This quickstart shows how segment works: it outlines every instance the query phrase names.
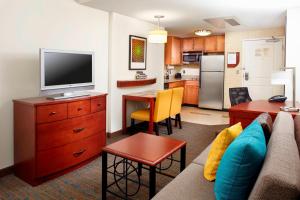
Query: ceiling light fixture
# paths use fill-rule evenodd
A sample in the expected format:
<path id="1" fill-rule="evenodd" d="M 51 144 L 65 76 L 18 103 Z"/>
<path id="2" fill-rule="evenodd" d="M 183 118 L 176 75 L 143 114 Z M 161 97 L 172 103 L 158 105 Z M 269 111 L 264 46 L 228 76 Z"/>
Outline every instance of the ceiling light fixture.
<path id="1" fill-rule="evenodd" d="M 195 33 L 195 35 L 200 36 L 208 36 L 212 34 L 212 31 L 204 29 L 200 29 L 202 30 L 197 30 L 193 33 Z"/>
<path id="2" fill-rule="evenodd" d="M 168 32 L 162 29 L 161 30 L 160 24 L 160 20 L 165 17 L 161 15 L 157 15 L 153 17 L 158 20 L 158 25 L 157 29 L 154 30 L 149 32 L 148 38 L 150 43 L 166 43 L 167 41 Z"/>

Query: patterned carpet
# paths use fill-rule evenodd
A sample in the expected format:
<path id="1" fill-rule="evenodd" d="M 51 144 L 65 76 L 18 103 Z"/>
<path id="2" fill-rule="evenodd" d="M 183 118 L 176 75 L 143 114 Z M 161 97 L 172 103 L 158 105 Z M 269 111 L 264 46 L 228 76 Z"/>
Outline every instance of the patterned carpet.
<path id="1" fill-rule="evenodd" d="M 57 199 L 61 200 L 86 199 L 101 199 L 101 157 L 79 169 L 60 177 L 40 185 L 36 187 L 32 187 L 13 175 L 6 176 L 0 179 L 0 199 L 3 200 L 47 200 Z M 171 136 L 163 135 L 165 136 L 179 139 L 187 141 L 187 165 L 215 138 L 215 132 L 225 127 L 224 125 L 210 126 L 195 124 L 185 122 L 181 130 L 174 128 Z M 157 191 L 164 187 L 172 179 L 161 175 L 157 175 Z M 148 189 L 141 187 L 139 193 L 132 199 L 148 199 Z M 179 170 L 179 164 L 175 163 L 167 172 L 176 175 Z M 144 170 L 141 178 L 142 182 L 148 184 L 148 172 Z M 111 143 L 127 136 L 115 136 L 107 141 Z M 136 184 L 129 184 L 129 191 L 134 191 L 136 188 Z M 108 156 L 109 164 L 113 163 L 113 156 Z M 108 194 L 108 199 L 119 199 Z M 113 178 L 111 175 L 107 178 L 109 183 Z M 178 159 L 180 155 L 177 153 L 173 156 Z M 167 131 L 162 127 L 160 131 L 163 133 Z M 119 191 L 115 186 L 113 190 L 117 192 Z M 135 179 L 135 176 L 130 177 Z"/>

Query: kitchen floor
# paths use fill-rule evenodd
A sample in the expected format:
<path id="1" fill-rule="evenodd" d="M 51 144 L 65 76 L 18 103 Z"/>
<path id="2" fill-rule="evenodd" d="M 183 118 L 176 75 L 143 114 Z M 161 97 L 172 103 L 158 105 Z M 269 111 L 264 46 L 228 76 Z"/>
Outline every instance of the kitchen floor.
<path id="1" fill-rule="evenodd" d="M 202 109 L 195 107 L 189 107 L 185 106 L 183 107 L 182 108 L 181 117 L 182 121 L 199 124 L 208 125 L 218 125 L 229 124 L 229 116 L 228 112 L 222 111 L 210 110 Z"/>

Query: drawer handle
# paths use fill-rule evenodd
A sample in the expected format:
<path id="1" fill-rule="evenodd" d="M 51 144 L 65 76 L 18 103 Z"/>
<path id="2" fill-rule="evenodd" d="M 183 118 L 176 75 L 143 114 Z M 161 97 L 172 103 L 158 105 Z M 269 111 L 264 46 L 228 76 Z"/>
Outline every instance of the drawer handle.
<path id="1" fill-rule="evenodd" d="M 76 110 L 80 111 L 84 109 L 83 108 L 80 107 Z"/>
<path id="2" fill-rule="evenodd" d="M 97 104 L 98 107 L 102 106 L 102 104 Z"/>
<path id="3" fill-rule="evenodd" d="M 85 129 L 86 128 L 75 128 L 77 129 L 73 129 L 74 134 L 75 133 L 79 133 Z"/>
<path id="4" fill-rule="evenodd" d="M 52 111 L 54 112 L 50 112 L 49 115 L 51 116 L 56 114 L 56 112 Z"/>
<path id="5" fill-rule="evenodd" d="M 78 157 L 83 154 L 86 150 L 87 149 L 82 149 L 77 152 L 74 152 L 73 155 L 74 157 Z"/>

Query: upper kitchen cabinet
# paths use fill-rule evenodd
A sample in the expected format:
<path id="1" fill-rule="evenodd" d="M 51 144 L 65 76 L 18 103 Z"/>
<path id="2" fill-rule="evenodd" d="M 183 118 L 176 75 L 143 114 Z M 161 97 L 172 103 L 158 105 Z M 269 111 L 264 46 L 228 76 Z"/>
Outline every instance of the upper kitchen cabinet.
<path id="1" fill-rule="evenodd" d="M 195 37 L 194 40 L 194 49 L 193 47 L 194 51 L 203 51 L 204 49 L 204 38 L 202 37 Z"/>
<path id="2" fill-rule="evenodd" d="M 219 35 L 221 36 L 209 36 L 204 38 L 204 52 L 224 52 L 225 48 L 224 50 L 224 42 L 225 40 L 223 35 Z"/>
<path id="3" fill-rule="evenodd" d="M 182 41 L 182 51 L 194 51 L 194 38 L 183 38 Z"/>
<path id="4" fill-rule="evenodd" d="M 167 42 L 165 46 L 165 64 L 168 65 L 180 65 L 181 63 L 181 39 L 177 37 L 172 36 L 168 36 Z"/>
<path id="5" fill-rule="evenodd" d="M 201 51 L 209 53 L 213 53 L 224 52 L 224 35 L 220 35 L 216 36 L 199 37 L 183 38 L 182 41 L 182 50 L 183 52 L 194 51 Z"/>
<path id="6" fill-rule="evenodd" d="M 221 36 L 217 36 L 217 52 L 224 52 L 225 50 L 225 36 L 223 35 L 219 35 Z"/>
<path id="7" fill-rule="evenodd" d="M 200 37 L 197 37 L 193 38 L 183 38 L 182 41 L 182 50 L 183 52 L 194 51 L 203 51 L 204 49 L 204 38 Z"/>

